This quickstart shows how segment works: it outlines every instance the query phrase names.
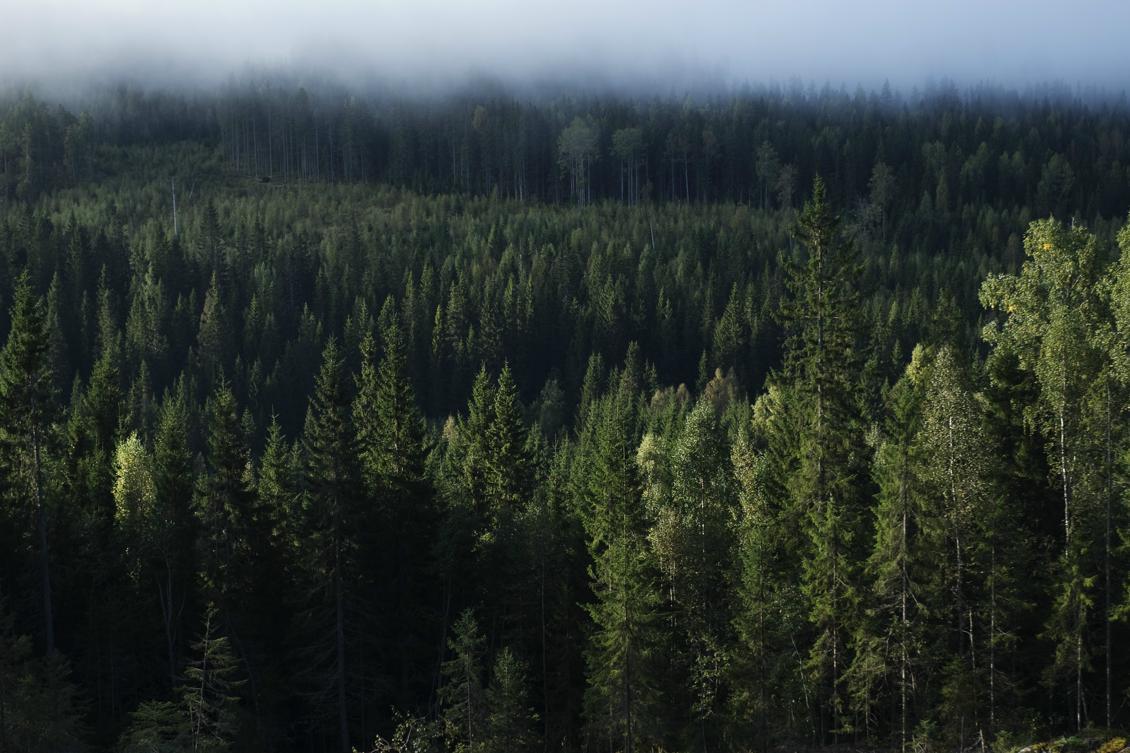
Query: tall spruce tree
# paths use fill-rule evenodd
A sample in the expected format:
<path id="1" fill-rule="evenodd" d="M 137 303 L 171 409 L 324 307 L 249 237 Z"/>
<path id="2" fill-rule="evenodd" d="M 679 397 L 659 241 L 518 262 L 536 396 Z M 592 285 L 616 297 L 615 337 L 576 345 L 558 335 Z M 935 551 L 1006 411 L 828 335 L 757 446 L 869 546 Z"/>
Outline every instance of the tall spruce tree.
<path id="1" fill-rule="evenodd" d="M 790 296 L 782 306 L 783 322 L 787 331 L 785 368 L 806 408 L 800 427 L 800 464 L 790 483 L 790 496 L 806 517 L 807 544 L 802 553 L 802 586 L 813 630 L 808 663 L 816 689 L 813 711 L 821 740 L 849 730 L 842 676 L 851 662 L 849 640 L 858 609 L 858 551 L 863 544 L 859 486 L 863 475 L 862 438 L 856 409 L 855 388 L 858 370 L 856 320 L 858 266 L 841 235 L 839 218 L 829 203 L 824 182 L 817 177 L 811 197 L 797 219 L 797 235 L 808 252 L 803 264 L 790 269 L 788 284 Z"/>
<path id="2" fill-rule="evenodd" d="M 220 384 L 206 405 L 205 427 L 208 464 L 207 471 L 199 478 L 195 504 L 201 530 L 201 566 L 204 573 L 204 588 L 208 599 L 215 602 L 225 618 L 230 620 L 239 609 L 250 577 L 251 539 L 254 500 L 250 464 L 250 452 L 233 392 L 227 384 Z"/>
<path id="3" fill-rule="evenodd" d="M 804 634 L 808 618 L 802 593 L 798 556 L 804 540 L 803 515 L 789 502 L 788 485 L 798 463 L 796 428 L 804 409 L 788 386 L 772 383 L 754 405 L 749 423 L 736 435 L 731 455 L 741 508 L 738 549 L 741 566 L 734 625 L 738 639 L 732 660 L 732 711 L 743 738 L 756 742 L 763 752 L 774 738 L 813 735 L 811 709 L 802 701 L 811 693 L 808 673 L 804 671 L 798 638 Z"/>
<path id="4" fill-rule="evenodd" d="M 522 661 L 516 657 L 509 648 L 503 648 L 498 654 L 494 664 L 489 685 L 485 691 L 486 733 L 483 747 L 484 753 L 525 753 L 533 748 L 536 738 L 533 728 L 538 716 L 529 705 L 526 668 Z"/>
<path id="5" fill-rule="evenodd" d="M 187 724 L 187 749 L 193 753 L 220 753 L 232 749 L 239 735 L 238 694 L 243 683 L 239 678 L 239 664 L 231 649 L 229 640 L 220 629 L 220 620 L 215 607 L 209 604 L 205 610 L 200 638 L 193 644 L 194 655 L 186 668 L 180 701 L 182 713 Z"/>
<path id="6" fill-rule="evenodd" d="M 659 596 L 655 586 L 655 564 L 646 542 L 646 524 L 635 457 L 635 404 L 638 382 L 629 363 L 617 388 L 594 406 L 589 415 L 592 457 L 583 466 L 584 519 L 592 564 L 589 572 L 594 600 L 587 608 L 594 625 L 586 654 L 587 678 L 585 709 L 591 746 L 630 753 L 647 748 L 661 737 L 658 703 L 660 690 L 656 669 Z"/>
<path id="7" fill-rule="evenodd" d="M 917 347 L 906 372 L 887 394 L 887 418 L 878 437 L 872 473 L 878 490 L 872 548 L 864 567 L 868 587 L 863 599 L 867 609 L 856 639 L 856 652 L 848 676 L 857 713 L 865 719 L 866 728 L 872 731 L 871 717 L 886 708 L 892 709 L 892 719 L 886 720 L 900 751 L 905 753 L 911 741 L 914 693 L 921 664 L 924 611 L 922 601 L 926 575 L 922 544 L 922 483 L 925 448 L 919 440 L 926 356 L 923 348 Z"/>
<path id="8" fill-rule="evenodd" d="M 427 443 L 426 426 L 409 379 L 405 343 L 396 310 L 390 299 L 382 309 L 382 357 L 376 365 L 373 339 L 367 335 L 361 342 L 362 362 L 353 409 L 362 477 L 381 529 L 365 542 L 370 550 L 369 565 L 378 573 L 374 597 L 378 603 L 391 604 L 395 619 L 384 619 L 379 650 L 388 671 L 393 672 L 397 703 L 407 708 L 420 693 L 427 679 L 425 667 L 434 652 L 424 637 L 432 628 L 428 617 L 433 610 L 422 594 L 430 590 L 431 565 L 429 537 L 438 521 L 432 503 L 433 491 L 425 470 Z"/>
<path id="9" fill-rule="evenodd" d="M 186 389 L 182 380 L 176 391 L 166 396 L 160 408 L 153 451 L 154 477 L 156 503 L 152 525 L 153 537 L 152 557 L 157 565 L 155 579 L 165 638 L 166 655 L 171 685 L 175 684 L 183 633 L 181 621 L 190 597 L 195 564 L 193 554 L 196 533 L 192 511 L 195 476 L 192 454 L 189 445 L 189 421 Z"/>
<path id="10" fill-rule="evenodd" d="M 351 742 L 348 705 L 347 622 L 351 617 L 356 581 L 357 535 L 362 525 L 361 480 L 357 462 L 356 439 L 351 419 L 351 400 L 347 386 L 344 359 L 335 341 L 331 339 L 326 345 L 310 402 L 302 440 L 304 507 L 306 523 L 306 542 L 303 548 L 304 571 L 310 598 L 304 619 L 309 637 L 308 666 L 315 706 L 333 709 L 340 753 L 349 753 Z"/>
<path id="11" fill-rule="evenodd" d="M 472 610 L 467 609 L 463 612 L 452 627 L 452 633 L 447 645 L 451 655 L 441 667 L 442 683 L 439 689 L 439 699 L 446 741 L 458 753 L 474 753 L 482 749 L 485 733 L 486 713 L 482 682 L 482 665 L 485 639 L 480 632 Z"/>
<path id="12" fill-rule="evenodd" d="M 49 359 L 50 338 L 42 300 L 32 292 L 26 271 L 16 280 L 7 341 L 0 355 L 0 449 L 6 495 L 12 508 L 28 511 L 34 520 L 34 545 L 44 644 L 49 655 L 56 650 L 54 601 L 52 596 L 49 505 L 44 469 L 55 417 L 52 364 Z"/>

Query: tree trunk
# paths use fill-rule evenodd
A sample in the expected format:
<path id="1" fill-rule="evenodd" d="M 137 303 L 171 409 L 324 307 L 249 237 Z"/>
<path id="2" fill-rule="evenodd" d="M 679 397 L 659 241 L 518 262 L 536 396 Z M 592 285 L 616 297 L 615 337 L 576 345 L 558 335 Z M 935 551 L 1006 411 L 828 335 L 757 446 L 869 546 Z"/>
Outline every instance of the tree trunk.
<path id="1" fill-rule="evenodd" d="M 335 603 L 336 676 L 338 709 L 339 739 L 341 753 L 350 753 L 350 742 L 348 725 L 347 702 L 345 676 L 346 671 L 345 659 L 344 599 L 341 568 L 341 548 L 340 541 L 335 541 L 335 564 L 334 581 Z"/>
<path id="2" fill-rule="evenodd" d="M 49 542 L 47 526 L 47 513 L 42 490 L 40 449 L 38 430 L 33 428 L 31 436 L 33 459 L 33 479 L 37 510 L 36 518 L 40 551 L 40 576 L 44 617 L 45 641 L 46 654 L 51 655 L 56 651 L 49 560 Z"/>
<path id="3" fill-rule="evenodd" d="M 1105 692 L 1104 696 L 1105 706 L 1105 726 L 1109 729 L 1112 724 L 1112 639 L 1111 555 L 1113 476 L 1112 439 L 1112 398 L 1109 378 L 1105 385 L 1105 517 L 1104 544 L 1104 592 Z"/>

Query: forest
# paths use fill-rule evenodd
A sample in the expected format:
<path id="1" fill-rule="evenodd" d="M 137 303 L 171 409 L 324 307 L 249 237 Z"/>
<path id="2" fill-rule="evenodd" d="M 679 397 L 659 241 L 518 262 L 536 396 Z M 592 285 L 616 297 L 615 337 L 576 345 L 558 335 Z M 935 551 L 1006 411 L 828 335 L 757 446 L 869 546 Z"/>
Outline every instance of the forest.
<path id="1" fill-rule="evenodd" d="M 192 93 L 111 86 L 75 103 L 16 89 L 0 97 L 0 751 L 45 752 L 717 753 L 781 750 L 1012 751 L 1041 739 L 1104 740 L 1118 753 L 1130 718 L 1130 112 L 1126 100 L 942 86 L 916 93 L 774 86 L 685 99 L 582 95 L 526 97 L 489 87 L 429 100 L 263 81 Z"/>

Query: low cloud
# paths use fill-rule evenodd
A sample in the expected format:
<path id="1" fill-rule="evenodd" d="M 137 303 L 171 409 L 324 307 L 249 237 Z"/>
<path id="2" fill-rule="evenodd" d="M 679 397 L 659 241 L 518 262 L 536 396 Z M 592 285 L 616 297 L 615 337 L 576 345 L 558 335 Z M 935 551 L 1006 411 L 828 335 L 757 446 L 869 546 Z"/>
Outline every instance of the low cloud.
<path id="1" fill-rule="evenodd" d="M 0 0 L 6 43 L 0 47 L 0 78 L 6 83 L 81 84 L 127 79 L 153 85 L 208 85 L 255 71 L 327 75 L 348 83 L 386 83 L 420 89 L 456 85 L 470 78 L 490 77 L 515 86 L 545 81 L 641 86 L 661 91 L 684 90 L 706 83 L 728 85 L 792 81 L 872 86 L 888 81 L 904 89 L 942 78 L 964 85 L 986 82 L 1018 87 L 1048 82 L 1123 90 L 1130 67 L 1130 48 L 1123 37 L 1130 26 L 1130 4 L 1122 0 L 1086 0 L 1073 4 L 1011 0 L 952 0 L 932 3 L 891 0 L 851 3 L 828 0 L 652 0 L 573 0 L 566 2 L 503 0 L 331 0 L 303 3 L 257 0 L 84 0 Z"/>

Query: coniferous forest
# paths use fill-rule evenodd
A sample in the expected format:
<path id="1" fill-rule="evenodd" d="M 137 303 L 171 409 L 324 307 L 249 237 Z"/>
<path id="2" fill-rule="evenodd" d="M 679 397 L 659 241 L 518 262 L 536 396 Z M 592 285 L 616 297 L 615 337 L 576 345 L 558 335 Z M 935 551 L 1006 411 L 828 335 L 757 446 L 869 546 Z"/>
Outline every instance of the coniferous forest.
<path id="1" fill-rule="evenodd" d="M 1105 740 L 1130 725 L 1130 113 L 1126 102 L 1051 91 L 762 88 L 682 100 L 621 95 L 526 98 L 493 89 L 419 100 L 263 82 L 192 94 L 117 86 L 68 104 L 14 90 L 0 101 L 0 751 L 531 753 L 743 752 L 831 747 L 907 752 L 1010 750 L 1052 736 Z"/>

